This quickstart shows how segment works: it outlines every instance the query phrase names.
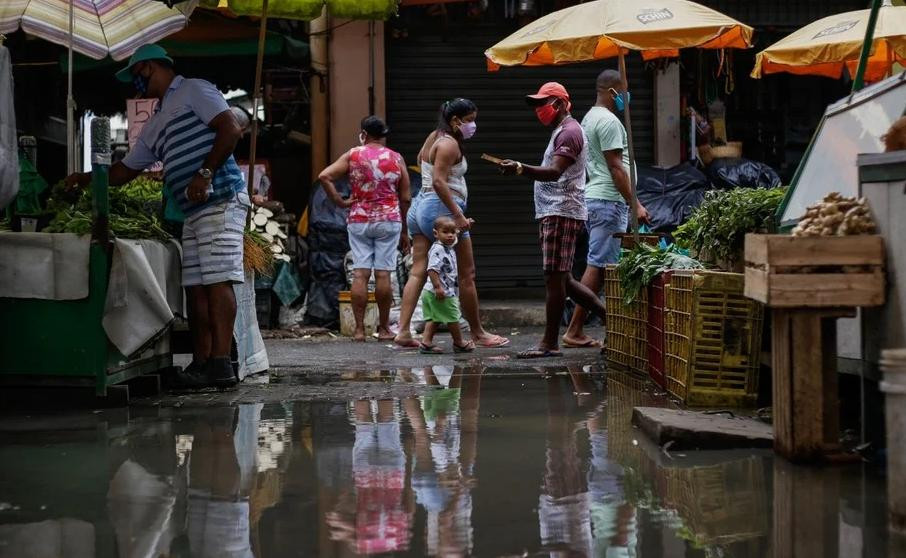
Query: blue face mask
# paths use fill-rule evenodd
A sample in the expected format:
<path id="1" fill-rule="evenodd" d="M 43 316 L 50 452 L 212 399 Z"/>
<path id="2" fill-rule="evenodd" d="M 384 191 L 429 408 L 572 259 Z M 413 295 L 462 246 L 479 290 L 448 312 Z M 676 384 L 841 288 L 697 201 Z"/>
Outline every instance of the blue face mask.
<path id="1" fill-rule="evenodd" d="M 631 96 L 629 90 L 621 94 L 617 93 L 615 89 L 611 89 L 610 91 L 615 103 L 615 107 L 618 112 L 623 112 L 628 104 L 629 106 Z"/>
<path id="2" fill-rule="evenodd" d="M 133 75 L 133 83 L 135 88 L 141 97 L 143 97 L 147 94 L 149 78 L 144 77 L 140 74 Z"/>

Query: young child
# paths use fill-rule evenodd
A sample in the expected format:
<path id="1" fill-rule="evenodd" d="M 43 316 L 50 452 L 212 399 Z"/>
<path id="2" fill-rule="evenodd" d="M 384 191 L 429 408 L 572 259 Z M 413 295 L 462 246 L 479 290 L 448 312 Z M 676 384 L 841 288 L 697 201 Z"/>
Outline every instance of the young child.
<path id="1" fill-rule="evenodd" d="M 453 220 L 447 216 L 439 216 L 434 223 L 433 232 L 436 240 L 429 252 L 427 270 L 433 292 L 423 292 L 422 302 L 425 326 L 419 352 L 425 354 L 442 354 L 444 350 L 433 343 L 433 338 L 439 323 L 446 324 L 452 336 L 454 352 L 460 353 L 474 351 L 474 343 L 470 341 L 464 343 L 459 323 L 461 315 L 458 300 L 458 274 L 456 254 L 454 248 L 458 238 L 458 231 Z"/>

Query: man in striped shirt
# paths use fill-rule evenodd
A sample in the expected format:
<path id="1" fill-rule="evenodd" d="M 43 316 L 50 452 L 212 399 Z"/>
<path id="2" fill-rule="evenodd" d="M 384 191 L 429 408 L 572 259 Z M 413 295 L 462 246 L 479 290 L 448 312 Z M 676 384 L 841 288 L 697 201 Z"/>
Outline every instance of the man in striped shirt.
<path id="1" fill-rule="evenodd" d="M 114 187 L 127 183 L 159 160 L 163 163 L 168 214 L 183 216 L 183 284 L 188 292 L 190 326 L 193 336 L 194 362 L 176 378 L 175 387 L 190 389 L 206 387 L 232 387 L 238 382 L 231 365 L 230 353 L 237 306 L 232 284 L 244 282 L 243 257 L 243 233 L 250 204 L 241 172 L 232 154 L 241 133 L 241 128 L 220 92 L 208 81 L 185 78 L 175 73 L 172 60 L 163 48 L 156 45 L 145 45 L 137 50 L 126 67 L 116 75 L 121 81 L 132 82 L 141 97 L 159 99 L 156 111 L 146 122 L 135 145 L 124 159 L 109 169 L 109 184 Z M 85 186 L 90 182 L 90 173 L 80 173 L 70 177 L 69 182 Z"/>

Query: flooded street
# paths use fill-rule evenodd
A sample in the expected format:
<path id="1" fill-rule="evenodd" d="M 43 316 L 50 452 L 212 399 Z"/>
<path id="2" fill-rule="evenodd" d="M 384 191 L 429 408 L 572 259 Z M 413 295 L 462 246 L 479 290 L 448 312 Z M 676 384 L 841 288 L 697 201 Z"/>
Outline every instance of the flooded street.
<path id="1" fill-rule="evenodd" d="M 424 393 L 399 399 L 242 404 L 237 406 L 145 407 L 71 415 L 7 418 L 0 421 L 0 556 L 133 557 L 180 556 L 225 557 L 397 555 L 416 556 L 638 556 L 642 557 L 887 556 L 883 477 L 861 466 L 812 470 L 776 461 L 768 451 L 670 453 L 652 445 L 629 424 L 632 406 L 669 404 L 636 376 L 581 367 L 491 371 L 478 366 L 432 367 L 345 375 L 349 381 L 424 385 Z"/>

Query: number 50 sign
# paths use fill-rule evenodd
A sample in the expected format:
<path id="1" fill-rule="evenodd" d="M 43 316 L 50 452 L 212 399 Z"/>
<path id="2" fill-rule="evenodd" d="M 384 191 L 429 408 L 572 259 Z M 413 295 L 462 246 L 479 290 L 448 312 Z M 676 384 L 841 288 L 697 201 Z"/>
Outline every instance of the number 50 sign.
<path id="1" fill-rule="evenodd" d="M 130 150 L 133 148 L 137 140 L 144 125 L 154 113 L 158 100 L 156 99 L 129 99 L 127 102 L 127 111 L 128 141 Z M 154 171 L 158 171 L 162 170 L 162 165 L 158 162 L 149 170 Z"/>

